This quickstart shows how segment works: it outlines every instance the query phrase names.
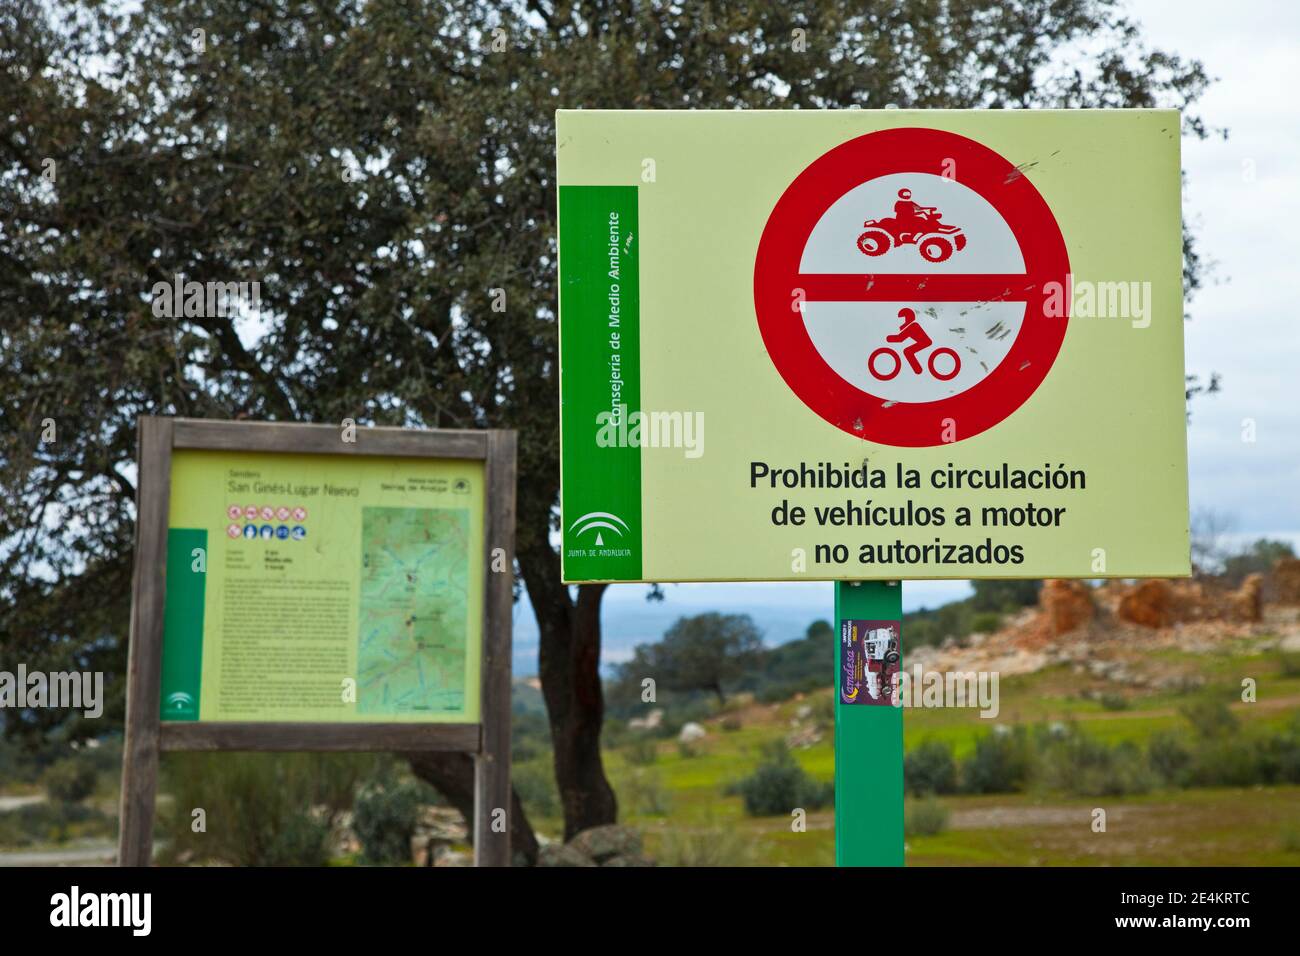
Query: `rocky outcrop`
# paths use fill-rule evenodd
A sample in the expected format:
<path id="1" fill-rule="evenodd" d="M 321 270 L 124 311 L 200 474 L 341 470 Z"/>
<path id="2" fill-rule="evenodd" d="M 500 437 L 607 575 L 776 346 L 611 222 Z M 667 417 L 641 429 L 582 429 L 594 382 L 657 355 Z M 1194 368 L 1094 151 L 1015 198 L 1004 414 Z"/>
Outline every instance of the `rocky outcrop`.
<path id="1" fill-rule="evenodd" d="M 1093 599 L 1092 590 L 1085 582 L 1073 580 L 1049 579 L 1044 582 L 1040 595 L 1040 605 L 1042 609 L 1048 638 L 1053 638 L 1070 632 L 1091 622 L 1096 614 L 1096 606 Z"/>
<path id="2" fill-rule="evenodd" d="M 1300 558 L 1281 558 L 1276 563 L 1271 573 L 1271 587 L 1274 602 L 1283 605 L 1300 605 Z"/>
<path id="3" fill-rule="evenodd" d="M 575 835 L 567 844 L 553 843 L 542 846 L 539 852 L 538 865 L 543 867 L 642 866 L 653 866 L 653 862 L 643 856 L 641 835 L 635 828 L 615 824 L 592 827 Z"/>
<path id="4" fill-rule="evenodd" d="M 1122 593 L 1116 611 L 1117 617 L 1123 621 L 1151 628 L 1169 627 L 1174 621 L 1173 606 L 1174 601 L 1173 590 L 1169 581 L 1162 579 L 1148 579 L 1137 583 Z"/>

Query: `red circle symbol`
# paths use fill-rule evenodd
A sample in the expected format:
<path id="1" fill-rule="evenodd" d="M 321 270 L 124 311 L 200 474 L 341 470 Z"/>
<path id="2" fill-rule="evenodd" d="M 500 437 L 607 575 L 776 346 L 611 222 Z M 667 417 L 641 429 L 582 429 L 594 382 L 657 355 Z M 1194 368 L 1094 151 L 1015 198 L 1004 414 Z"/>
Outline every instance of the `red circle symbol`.
<path id="1" fill-rule="evenodd" d="M 998 424 L 1022 405 L 1045 379 L 1059 352 L 1068 322 L 1069 261 L 1064 239 L 1049 206 L 1020 169 L 988 147 L 958 134 L 926 128 L 900 128 L 869 133 L 835 147 L 808 166 L 790 185 L 775 205 L 760 239 L 754 273 L 755 306 L 760 331 L 769 356 L 791 390 L 824 420 L 862 439 L 892 446 L 922 447 L 974 436 Z M 860 356 L 863 375 L 856 385 L 833 367 L 810 335 L 804 303 L 869 303 L 907 306 L 919 313 L 940 303 L 1023 304 L 1023 317 L 1005 354 L 977 380 L 980 362 L 973 346 L 954 363 L 955 352 L 936 341 L 932 352 L 919 355 L 920 375 L 928 370 L 935 380 L 946 382 L 968 367 L 973 382 L 940 399 L 916 401 L 889 398 L 883 383 L 894 380 L 892 357 L 867 350 Z M 917 247 L 914 271 L 879 272 L 891 254 L 887 223 L 883 229 L 858 218 L 858 233 L 846 237 L 856 270 L 812 271 L 805 255 L 814 232 L 828 211 L 851 191 L 880 178 L 903 174 L 938 177 L 952 169 L 954 182 L 977 195 L 1000 221 L 1018 261 L 1010 271 L 962 271 L 962 262 L 989 262 L 951 233 L 927 244 L 927 237 L 902 234 Z M 879 329 L 880 346 L 896 327 Z M 866 376 L 869 358 L 876 359 Z"/>

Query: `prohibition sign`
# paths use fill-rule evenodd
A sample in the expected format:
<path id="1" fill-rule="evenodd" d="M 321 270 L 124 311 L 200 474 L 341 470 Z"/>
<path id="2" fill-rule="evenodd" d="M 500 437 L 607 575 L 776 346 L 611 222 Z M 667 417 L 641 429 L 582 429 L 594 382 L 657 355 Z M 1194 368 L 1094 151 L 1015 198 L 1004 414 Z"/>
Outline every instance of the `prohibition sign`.
<path id="1" fill-rule="evenodd" d="M 774 207 L 759 242 L 754 275 L 755 312 L 767 352 L 788 386 L 815 414 L 851 435 L 890 446 L 926 447 L 971 437 L 997 425 L 1022 405 L 1044 381 L 1058 354 L 1068 325 L 1068 296 L 1058 316 L 1044 310 L 1049 282 L 1068 289 L 1069 258 L 1061 231 L 1048 205 L 1021 170 L 988 147 L 958 134 L 927 128 L 896 128 L 867 134 L 837 146 L 813 162 L 788 187 Z M 966 209 L 988 209 L 988 235 L 1004 234 L 1002 258 L 984 256 L 974 234 L 964 252 L 918 241 L 880 253 L 876 233 L 863 232 L 856 250 L 837 237 L 833 259 L 848 268 L 818 268 L 813 246 L 824 247 L 825 224 L 860 190 L 910 185 L 922 185 L 918 209 L 928 200 L 967 196 Z M 936 335 L 929 359 L 906 357 L 898 331 L 908 309 Z M 888 208 L 849 206 L 861 232 L 870 217 L 888 215 Z M 929 385 L 913 384 L 900 394 L 896 382 L 911 376 L 918 384 L 928 376 Z M 869 340 L 878 342 L 882 349 L 843 347 Z M 955 174 L 947 185 L 934 186 L 948 170 Z M 964 362 L 964 379 L 949 383 Z M 962 272 L 963 262 L 983 267 Z M 995 358 L 987 354 L 1002 336 Z M 892 325 L 879 321 L 887 309 Z"/>

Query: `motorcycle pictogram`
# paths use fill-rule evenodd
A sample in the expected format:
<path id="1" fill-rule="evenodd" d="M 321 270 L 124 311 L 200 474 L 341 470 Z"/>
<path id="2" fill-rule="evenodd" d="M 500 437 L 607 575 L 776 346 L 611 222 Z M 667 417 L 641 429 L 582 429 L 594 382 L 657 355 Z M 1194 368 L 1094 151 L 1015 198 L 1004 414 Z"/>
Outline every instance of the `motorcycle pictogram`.
<path id="1" fill-rule="evenodd" d="M 897 314 L 903 320 L 897 333 L 886 336 L 886 341 L 893 343 L 912 342 L 903 350 L 902 358 L 895 349 L 883 346 L 873 351 L 868 358 L 868 371 L 878 380 L 886 381 L 894 378 L 901 372 L 904 357 L 915 374 L 923 374 L 923 368 L 916 355 L 933 345 L 933 341 L 920 325 L 913 309 L 903 308 Z M 929 354 L 926 365 L 931 376 L 941 381 L 949 381 L 959 373 L 961 366 L 959 355 L 949 347 L 938 347 Z M 893 358 L 892 370 L 886 372 L 877 371 L 877 360 L 887 357 Z M 940 371 L 936 361 L 941 355 L 950 358 L 951 368 L 945 372 Z"/>
<path id="2" fill-rule="evenodd" d="M 932 263 L 941 263 L 966 246 L 966 238 L 962 227 L 940 223 L 941 215 L 935 206 L 923 206 L 911 201 L 912 190 L 904 188 L 898 191 L 899 201 L 894 204 L 895 217 L 868 220 L 863 223 L 867 230 L 858 237 L 857 246 L 866 256 L 877 257 L 901 245 L 916 245 L 923 258 Z"/>

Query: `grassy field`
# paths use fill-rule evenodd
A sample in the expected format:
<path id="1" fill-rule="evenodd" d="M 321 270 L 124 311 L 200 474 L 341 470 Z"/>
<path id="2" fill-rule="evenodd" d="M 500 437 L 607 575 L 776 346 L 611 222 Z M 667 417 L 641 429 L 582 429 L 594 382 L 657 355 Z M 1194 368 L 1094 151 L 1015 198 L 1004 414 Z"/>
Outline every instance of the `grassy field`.
<path id="1" fill-rule="evenodd" d="M 998 795 L 958 795 L 939 798 L 950 813 L 948 828 L 934 836 L 909 837 L 906 858 L 913 865 L 1300 865 L 1300 786 L 1162 790 L 1124 797 L 1072 797 L 1046 792 Z M 629 745 L 605 750 L 606 766 L 620 799 L 620 819 L 645 829 L 648 853 L 666 862 L 725 862 L 761 865 L 833 865 L 833 811 L 810 812 L 806 832 L 793 832 L 788 817 L 747 817 L 740 797 L 724 794 L 727 785 L 752 773 L 764 746 L 785 736 L 795 724 L 820 723 L 821 740 L 793 753 L 805 771 L 819 781 L 834 778 L 833 728 L 827 719 L 831 689 L 774 705 L 742 704 L 704 722 L 709 735 L 687 752 L 673 739 L 656 741 L 653 758 Z M 1188 728 L 1179 710 L 1194 698 L 1227 700 L 1244 733 L 1280 729 L 1300 711 L 1300 676 L 1289 675 L 1276 656 L 1265 653 L 1187 654 L 1164 652 L 1162 662 L 1205 681 L 1196 692 L 1123 691 L 1101 700 L 1079 696 L 1081 677 L 1064 666 L 1002 681 L 999 725 L 1073 723 L 1090 736 L 1108 743 L 1130 741 L 1143 746 L 1159 730 Z M 969 755 L 994 721 L 981 720 L 973 709 L 908 710 L 904 724 L 907 750 L 933 738 L 949 743 L 958 759 Z M 1257 703 L 1240 702 L 1240 674 L 1257 681 Z M 1092 832 L 1093 809 L 1106 810 L 1106 832 Z M 557 833 L 560 821 L 544 817 L 533 822 L 545 833 Z M 815 716 L 798 719 L 811 705 Z"/>

